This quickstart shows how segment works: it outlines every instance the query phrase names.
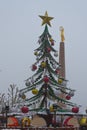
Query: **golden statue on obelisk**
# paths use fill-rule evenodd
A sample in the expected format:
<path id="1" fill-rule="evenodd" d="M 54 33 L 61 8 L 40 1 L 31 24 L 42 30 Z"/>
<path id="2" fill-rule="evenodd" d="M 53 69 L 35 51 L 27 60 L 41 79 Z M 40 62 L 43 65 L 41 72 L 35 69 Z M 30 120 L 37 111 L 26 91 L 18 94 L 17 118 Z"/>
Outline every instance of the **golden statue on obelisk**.
<path id="1" fill-rule="evenodd" d="M 61 35 L 60 33 L 61 37 L 61 42 L 64 42 L 65 38 L 64 35 L 64 29 L 61 25 L 60 28 Z"/>

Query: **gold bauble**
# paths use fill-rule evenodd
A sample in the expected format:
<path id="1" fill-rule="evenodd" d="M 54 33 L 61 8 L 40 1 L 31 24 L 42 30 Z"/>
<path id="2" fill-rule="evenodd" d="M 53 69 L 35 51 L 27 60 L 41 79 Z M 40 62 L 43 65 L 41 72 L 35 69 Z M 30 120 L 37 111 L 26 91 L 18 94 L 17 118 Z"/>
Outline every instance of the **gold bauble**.
<path id="1" fill-rule="evenodd" d="M 54 112 L 53 106 L 51 105 L 49 109 L 50 109 L 50 112 Z"/>
<path id="2" fill-rule="evenodd" d="M 24 93 L 22 96 L 22 99 L 26 99 L 26 95 Z"/>
<path id="3" fill-rule="evenodd" d="M 49 38 L 49 41 L 52 42 L 54 40 L 51 38 Z"/>
<path id="4" fill-rule="evenodd" d="M 38 94 L 38 91 L 35 87 L 33 90 L 32 88 L 32 92 L 34 95 Z"/>
<path id="5" fill-rule="evenodd" d="M 58 79 L 58 83 L 60 84 L 64 81 L 62 79 Z"/>
<path id="6" fill-rule="evenodd" d="M 33 53 L 35 54 L 33 55 L 36 55 L 37 57 L 38 53 L 37 51 Z"/>
<path id="7" fill-rule="evenodd" d="M 82 117 L 80 121 L 80 125 L 84 125 L 87 124 L 87 122 L 86 124 L 87 118 L 86 117 Z"/>
<path id="8" fill-rule="evenodd" d="M 45 68 L 46 66 L 46 62 L 42 61 L 44 62 L 41 62 L 41 67 Z"/>

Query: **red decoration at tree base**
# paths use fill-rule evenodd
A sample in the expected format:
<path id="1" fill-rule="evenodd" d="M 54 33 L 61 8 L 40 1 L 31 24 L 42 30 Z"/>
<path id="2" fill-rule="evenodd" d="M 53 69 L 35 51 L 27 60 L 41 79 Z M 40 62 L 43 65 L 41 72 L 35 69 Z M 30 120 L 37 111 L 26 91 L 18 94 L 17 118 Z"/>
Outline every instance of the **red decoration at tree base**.
<path id="1" fill-rule="evenodd" d="M 27 113 L 29 110 L 27 106 L 23 106 L 21 109 L 21 110 L 23 113 Z"/>
<path id="2" fill-rule="evenodd" d="M 79 112 L 79 108 L 77 107 L 73 107 L 72 110 L 72 112 L 77 113 Z"/>

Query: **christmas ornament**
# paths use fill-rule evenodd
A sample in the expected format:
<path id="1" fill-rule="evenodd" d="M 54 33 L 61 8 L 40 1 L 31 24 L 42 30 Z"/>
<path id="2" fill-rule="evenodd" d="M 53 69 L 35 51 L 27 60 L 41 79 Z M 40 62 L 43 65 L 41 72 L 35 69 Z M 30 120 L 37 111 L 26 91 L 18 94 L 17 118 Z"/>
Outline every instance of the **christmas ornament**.
<path id="1" fill-rule="evenodd" d="M 37 51 L 33 53 L 35 54 L 33 55 L 36 55 L 37 57 L 38 53 Z"/>
<path id="2" fill-rule="evenodd" d="M 67 100 L 70 100 L 71 98 L 70 94 L 69 96 L 68 94 L 66 97 Z"/>
<path id="3" fill-rule="evenodd" d="M 55 68 L 56 70 L 56 66 L 54 62 L 52 66 L 54 70 Z"/>
<path id="4" fill-rule="evenodd" d="M 39 52 L 38 56 L 40 56 L 44 53 L 42 52 L 43 51 Z"/>
<path id="5" fill-rule="evenodd" d="M 47 49 L 47 52 L 50 52 L 51 50 L 51 48 L 49 46 Z"/>
<path id="6" fill-rule="evenodd" d="M 58 67 L 55 71 L 56 74 L 59 74 L 60 69 Z"/>
<path id="7" fill-rule="evenodd" d="M 42 61 L 41 63 L 41 67 L 44 68 L 46 67 L 46 62 Z"/>
<path id="8" fill-rule="evenodd" d="M 32 71 L 34 71 L 38 68 L 37 67 L 36 65 L 32 65 Z"/>
<path id="9" fill-rule="evenodd" d="M 52 46 L 54 46 L 54 41 L 51 37 L 49 40 L 50 41 Z"/>
<path id="10" fill-rule="evenodd" d="M 49 17 L 47 11 L 45 12 L 45 16 L 38 16 L 43 20 L 42 25 L 47 24 L 50 26 L 51 26 L 50 22 L 53 18 L 54 17 Z"/>
<path id="11" fill-rule="evenodd" d="M 58 97 L 60 95 L 61 91 L 59 90 L 54 90 L 54 94 Z"/>
<path id="12" fill-rule="evenodd" d="M 50 82 L 49 81 L 49 77 L 48 76 L 44 76 L 43 81 L 46 83 Z"/>
<path id="13" fill-rule="evenodd" d="M 51 105 L 49 109 L 50 109 L 50 112 L 54 112 L 53 105 Z"/>
<path id="14" fill-rule="evenodd" d="M 31 83 L 34 84 L 34 79 L 32 75 L 31 79 Z"/>
<path id="15" fill-rule="evenodd" d="M 20 92 L 19 95 L 19 97 L 23 98 L 21 99 L 26 99 L 26 95 L 24 93 Z"/>
<path id="16" fill-rule="evenodd" d="M 35 87 L 33 90 L 32 88 L 32 93 L 35 95 L 39 94 L 38 93 L 38 91 Z"/>
<path id="17" fill-rule="evenodd" d="M 73 107 L 72 110 L 73 113 L 78 113 L 79 111 L 79 107 Z"/>
<path id="18" fill-rule="evenodd" d="M 19 97 L 20 97 L 24 94 L 22 92 L 19 92 Z"/>
<path id="19" fill-rule="evenodd" d="M 57 50 L 54 54 L 55 58 L 56 56 L 57 58 L 58 54 Z"/>
<path id="20" fill-rule="evenodd" d="M 55 41 L 51 42 L 51 45 L 54 46 L 54 42 Z"/>
<path id="21" fill-rule="evenodd" d="M 24 93 L 21 97 L 22 99 L 26 99 L 26 95 Z"/>
<path id="22" fill-rule="evenodd" d="M 86 117 L 82 117 L 80 120 L 80 125 L 85 126 L 87 122 L 87 118 Z"/>
<path id="23" fill-rule="evenodd" d="M 30 86 L 30 84 L 31 84 L 29 80 L 26 80 L 25 84 L 26 86 Z"/>
<path id="24" fill-rule="evenodd" d="M 64 81 L 62 79 L 58 79 L 58 83 L 60 84 Z"/>
<path id="25" fill-rule="evenodd" d="M 49 38 L 49 41 L 52 42 L 54 40 L 51 38 Z"/>
<path id="26" fill-rule="evenodd" d="M 39 58 L 38 55 L 36 59 L 38 62 Z"/>
<path id="27" fill-rule="evenodd" d="M 63 80 L 62 85 L 65 86 L 67 85 L 67 81 L 65 80 Z M 69 94 L 68 93 L 68 95 L 69 95 Z"/>
<path id="28" fill-rule="evenodd" d="M 74 90 L 71 90 L 69 93 L 70 96 L 74 96 Z"/>
<path id="29" fill-rule="evenodd" d="M 21 109 L 22 112 L 24 113 L 28 113 L 29 110 L 27 106 L 23 106 Z"/>

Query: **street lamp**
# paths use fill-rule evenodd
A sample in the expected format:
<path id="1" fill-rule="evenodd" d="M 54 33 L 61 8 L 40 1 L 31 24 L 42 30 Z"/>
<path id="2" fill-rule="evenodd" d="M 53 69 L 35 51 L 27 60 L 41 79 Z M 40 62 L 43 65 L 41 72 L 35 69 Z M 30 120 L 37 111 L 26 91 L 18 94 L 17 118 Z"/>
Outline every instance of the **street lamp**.
<path id="1" fill-rule="evenodd" d="M 54 116 L 54 126 L 56 129 L 56 111 L 58 107 L 58 105 L 57 104 L 53 104 Z"/>
<path id="2" fill-rule="evenodd" d="M 5 111 L 5 109 L 6 108 L 2 107 L 2 126 L 4 126 L 5 119 L 4 115 Z"/>
<path id="3" fill-rule="evenodd" d="M 87 107 L 85 111 L 86 113 L 87 115 Z"/>
<path id="4" fill-rule="evenodd" d="M 7 114 L 9 110 L 9 106 L 7 105 L 5 106 L 6 118 L 6 129 L 7 127 L 7 119 L 8 115 Z"/>

